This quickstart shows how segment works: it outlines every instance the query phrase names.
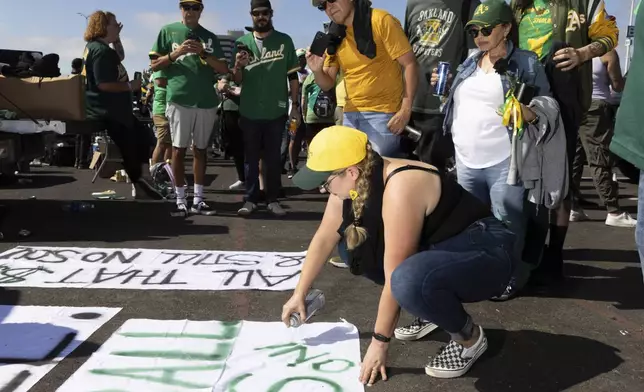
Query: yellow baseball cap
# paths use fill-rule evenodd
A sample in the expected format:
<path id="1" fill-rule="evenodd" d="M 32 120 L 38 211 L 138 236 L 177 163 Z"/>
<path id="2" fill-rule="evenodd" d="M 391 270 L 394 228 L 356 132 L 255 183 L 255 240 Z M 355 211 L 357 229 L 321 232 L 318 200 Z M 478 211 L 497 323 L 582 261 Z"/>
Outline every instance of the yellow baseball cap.
<path id="1" fill-rule="evenodd" d="M 332 173 L 357 164 L 366 159 L 368 138 L 364 132 L 345 126 L 332 126 L 322 130 L 314 137 L 309 146 L 306 166 L 299 170 L 292 180 L 297 187 L 306 190 L 312 190 L 324 184 Z"/>

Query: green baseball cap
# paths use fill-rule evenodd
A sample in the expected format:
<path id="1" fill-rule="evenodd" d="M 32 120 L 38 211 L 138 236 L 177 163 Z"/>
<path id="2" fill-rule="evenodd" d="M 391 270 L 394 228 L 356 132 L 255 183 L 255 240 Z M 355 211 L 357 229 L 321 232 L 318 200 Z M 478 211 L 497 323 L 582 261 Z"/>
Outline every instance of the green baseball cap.
<path id="1" fill-rule="evenodd" d="M 486 2 L 482 3 L 477 7 L 471 20 L 466 24 L 466 28 L 472 26 L 486 27 L 491 26 L 495 26 L 501 24 L 511 23 L 514 17 L 510 6 L 503 0 L 487 0 Z"/>

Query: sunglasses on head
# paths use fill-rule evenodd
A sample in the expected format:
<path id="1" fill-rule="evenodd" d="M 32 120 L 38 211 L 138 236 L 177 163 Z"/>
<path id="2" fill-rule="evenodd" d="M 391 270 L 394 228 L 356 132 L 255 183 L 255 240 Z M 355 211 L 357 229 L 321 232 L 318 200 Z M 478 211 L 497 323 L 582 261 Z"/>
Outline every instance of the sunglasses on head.
<path id="1" fill-rule="evenodd" d="M 197 12 L 202 10 L 202 6 L 201 5 L 193 4 L 195 5 L 185 4 L 180 6 L 182 7 L 181 8 L 186 11 L 193 11 Z"/>
<path id="2" fill-rule="evenodd" d="M 325 11 L 328 3 L 332 4 L 336 2 L 336 0 L 325 0 L 316 7 L 321 11 Z"/>
<path id="3" fill-rule="evenodd" d="M 270 16 L 271 14 L 271 10 L 267 10 L 256 10 L 251 12 L 251 13 L 253 17 L 266 16 Z"/>
<path id="4" fill-rule="evenodd" d="M 491 35 L 495 27 L 496 26 L 486 26 L 488 27 L 483 27 L 479 29 L 475 27 L 468 29 L 468 32 L 472 38 L 477 38 L 479 34 L 479 32 L 485 37 L 487 37 Z"/>

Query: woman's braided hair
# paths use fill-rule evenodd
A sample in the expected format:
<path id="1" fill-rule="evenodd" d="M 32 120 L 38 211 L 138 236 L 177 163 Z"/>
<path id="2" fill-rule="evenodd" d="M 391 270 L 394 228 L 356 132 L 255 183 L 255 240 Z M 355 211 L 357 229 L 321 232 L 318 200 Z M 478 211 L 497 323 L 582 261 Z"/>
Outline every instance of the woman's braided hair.
<path id="1" fill-rule="evenodd" d="M 367 154 L 364 160 L 357 165 L 361 173 L 356 183 L 357 196 L 352 202 L 352 208 L 354 216 L 354 222 L 345 229 L 345 238 L 348 250 L 353 250 L 362 244 L 367 238 L 368 234 L 366 229 L 361 226 L 361 220 L 365 205 L 370 193 L 370 188 L 371 174 L 376 162 L 376 155 L 373 151 L 370 144 L 367 142 Z"/>

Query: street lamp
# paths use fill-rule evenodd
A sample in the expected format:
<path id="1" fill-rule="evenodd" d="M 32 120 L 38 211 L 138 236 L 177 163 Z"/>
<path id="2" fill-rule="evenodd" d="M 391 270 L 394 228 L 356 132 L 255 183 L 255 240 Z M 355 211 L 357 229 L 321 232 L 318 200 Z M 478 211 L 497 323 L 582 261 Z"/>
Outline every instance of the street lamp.
<path id="1" fill-rule="evenodd" d="M 77 15 L 79 15 L 85 18 L 86 22 L 87 24 L 88 22 L 89 16 L 86 15 L 82 13 L 78 12 L 77 11 Z"/>

